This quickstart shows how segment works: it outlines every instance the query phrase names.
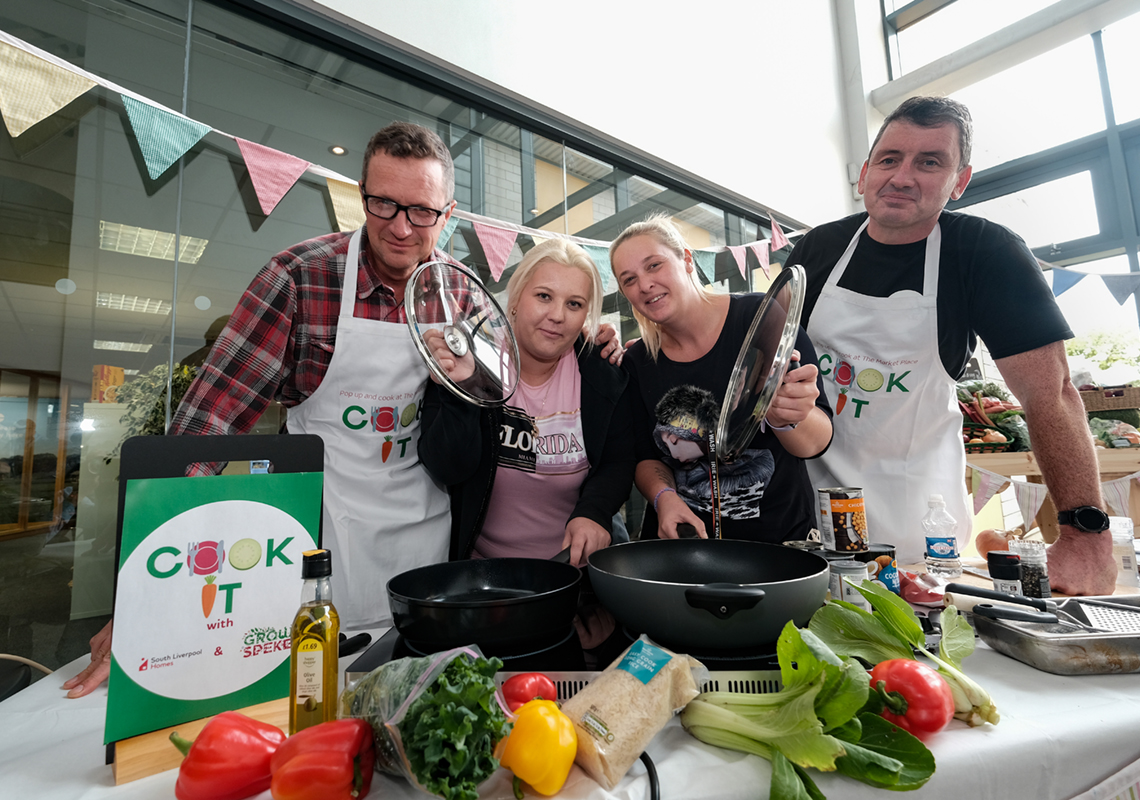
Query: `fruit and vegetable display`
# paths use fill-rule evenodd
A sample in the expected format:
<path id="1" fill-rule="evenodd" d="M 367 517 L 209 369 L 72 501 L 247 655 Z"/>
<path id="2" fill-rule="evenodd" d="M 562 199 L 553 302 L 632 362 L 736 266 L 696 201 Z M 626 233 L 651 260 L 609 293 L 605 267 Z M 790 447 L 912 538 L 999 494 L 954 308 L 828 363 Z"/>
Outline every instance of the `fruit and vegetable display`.
<path id="1" fill-rule="evenodd" d="M 964 434 L 964 444 L 984 444 L 1010 442 L 1009 449 L 1015 451 L 1031 451 L 1028 429 L 1023 409 L 1004 388 L 992 382 L 974 380 L 957 383 L 958 402 L 964 422 L 983 427 L 971 429 L 969 434 Z"/>
<path id="2" fill-rule="evenodd" d="M 374 732 L 377 766 L 387 773 L 404 777 L 416 787 L 449 800 L 477 800 L 478 786 L 498 769 L 500 763 L 494 754 L 498 743 L 508 734 L 511 724 L 493 676 L 503 665 L 498 658 L 485 659 L 477 649 L 464 647 L 420 658 L 404 658 L 385 663 L 343 691 L 341 698 L 341 716 L 366 720 Z"/>

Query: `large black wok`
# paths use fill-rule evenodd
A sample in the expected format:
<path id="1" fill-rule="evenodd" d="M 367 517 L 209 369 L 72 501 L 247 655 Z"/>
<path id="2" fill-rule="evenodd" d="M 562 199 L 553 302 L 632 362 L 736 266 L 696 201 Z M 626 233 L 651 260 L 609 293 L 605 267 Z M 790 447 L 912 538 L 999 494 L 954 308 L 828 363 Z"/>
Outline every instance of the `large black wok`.
<path id="1" fill-rule="evenodd" d="M 496 558 L 440 563 L 411 570 L 393 577 L 387 585 L 394 626 L 412 647 L 425 653 L 463 645 L 478 644 L 489 654 L 522 652 L 556 643 L 572 631 L 582 577 L 580 570 L 568 564 L 549 560 L 518 558 Z"/>
<path id="2" fill-rule="evenodd" d="M 779 545 L 737 540 L 668 539 L 631 541 L 594 552 L 588 559 L 592 587 L 603 605 L 632 632 L 645 634 L 658 642 L 688 651 L 754 648 L 774 643 L 789 619 L 804 627 L 814 612 L 823 605 L 827 593 L 829 564 L 816 554 Z"/>

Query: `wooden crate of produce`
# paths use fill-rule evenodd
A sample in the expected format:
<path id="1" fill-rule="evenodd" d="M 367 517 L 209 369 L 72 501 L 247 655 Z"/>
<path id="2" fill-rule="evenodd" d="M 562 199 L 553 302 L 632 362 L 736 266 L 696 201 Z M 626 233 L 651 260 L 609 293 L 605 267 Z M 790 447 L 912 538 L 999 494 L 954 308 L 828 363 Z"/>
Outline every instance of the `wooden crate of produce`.
<path id="1" fill-rule="evenodd" d="M 1140 409 L 1140 388 L 1134 387 L 1115 387 L 1079 392 L 1087 412 L 1122 409 Z"/>

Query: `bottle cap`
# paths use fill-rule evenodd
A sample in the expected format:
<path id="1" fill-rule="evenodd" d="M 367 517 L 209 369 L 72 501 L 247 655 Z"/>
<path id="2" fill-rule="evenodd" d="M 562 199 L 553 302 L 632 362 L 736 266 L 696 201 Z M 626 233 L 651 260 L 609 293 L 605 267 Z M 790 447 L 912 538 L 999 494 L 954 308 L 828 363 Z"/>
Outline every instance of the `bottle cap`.
<path id="1" fill-rule="evenodd" d="M 987 564 L 990 575 L 993 579 L 1020 580 L 1020 556 L 1004 551 L 990 551 L 987 555 Z"/>
<path id="2" fill-rule="evenodd" d="M 323 549 L 303 551 L 302 568 L 302 579 L 326 577 L 331 576 L 332 569 L 331 560 L 331 551 Z"/>
<path id="3" fill-rule="evenodd" d="M 928 507 L 932 508 L 940 506 L 945 506 L 945 502 L 943 496 L 940 494 L 931 494 L 928 500 Z"/>

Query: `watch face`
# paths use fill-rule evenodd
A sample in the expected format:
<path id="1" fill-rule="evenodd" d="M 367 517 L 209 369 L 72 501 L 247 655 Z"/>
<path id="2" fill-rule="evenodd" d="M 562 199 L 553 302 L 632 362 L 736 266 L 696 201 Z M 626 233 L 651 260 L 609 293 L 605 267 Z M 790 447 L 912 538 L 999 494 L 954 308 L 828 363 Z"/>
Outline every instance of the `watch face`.
<path id="1" fill-rule="evenodd" d="M 1110 524 L 1107 514 L 1099 508 L 1088 506 L 1075 508 L 1072 513 L 1074 526 L 1084 531 L 1093 532 L 1099 532 L 1108 529 Z"/>

